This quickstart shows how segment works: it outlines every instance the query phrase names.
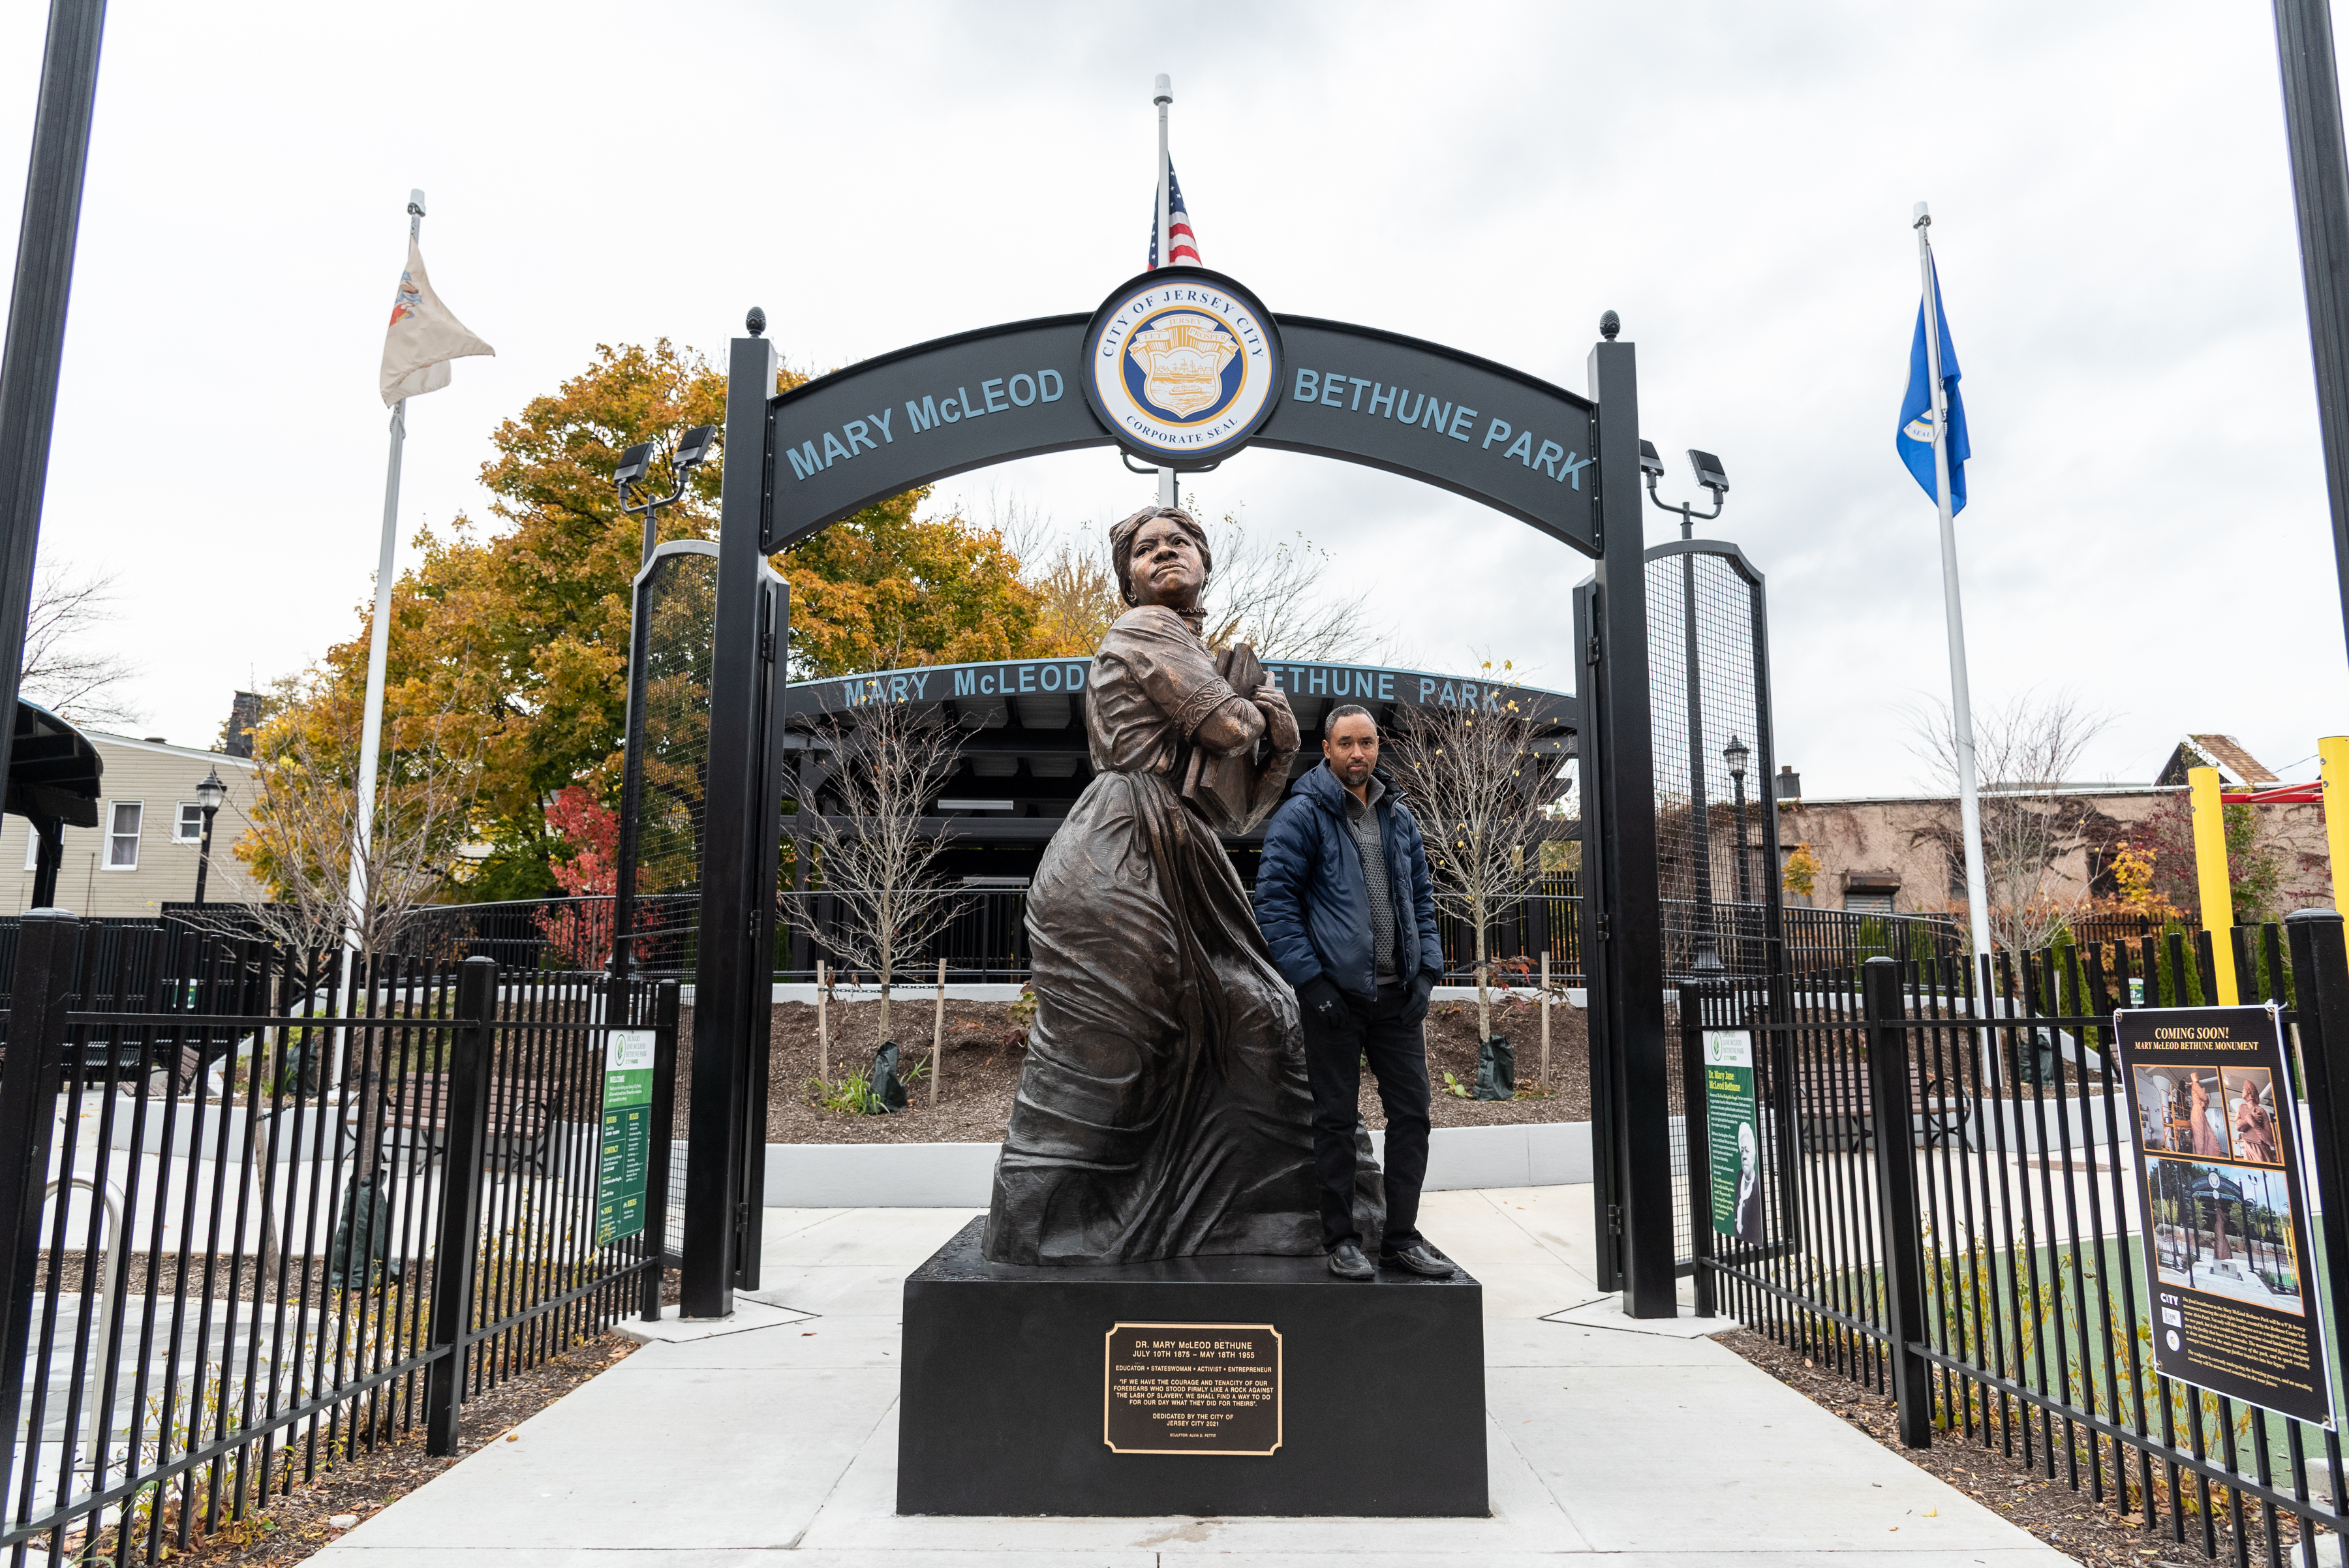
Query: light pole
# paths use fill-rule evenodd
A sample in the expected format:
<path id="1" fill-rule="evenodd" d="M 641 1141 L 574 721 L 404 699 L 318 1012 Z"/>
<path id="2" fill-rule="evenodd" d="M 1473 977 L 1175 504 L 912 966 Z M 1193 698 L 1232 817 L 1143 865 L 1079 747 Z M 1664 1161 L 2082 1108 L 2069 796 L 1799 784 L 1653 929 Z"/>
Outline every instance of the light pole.
<path id="1" fill-rule="evenodd" d="M 647 496 L 640 503 L 631 504 L 629 498 L 647 473 L 656 443 L 641 442 L 626 449 L 615 473 L 624 514 L 642 514 L 645 518 L 639 565 L 648 561 L 657 544 L 657 515 L 659 508 L 682 499 L 693 471 L 707 458 L 718 428 L 713 424 L 690 428 L 679 439 L 671 461 L 675 485 L 667 496 Z"/>
<path id="2" fill-rule="evenodd" d="M 199 908 L 205 903 L 206 888 L 215 815 L 224 802 L 228 788 L 212 767 L 196 789 L 197 800 L 202 813 L 202 826 L 193 901 Z"/>
<path id="3" fill-rule="evenodd" d="M 633 591 L 619 834 L 615 865 L 611 971 L 625 976 L 634 968 L 632 949 L 637 819 L 640 811 L 647 628 L 642 623 L 649 592 L 649 580 L 640 577 Z M 667 496 L 648 496 L 640 504 L 631 504 L 630 494 L 644 480 L 656 443 L 647 441 L 626 449 L 615 475 L 623 514 L 645 515 L 639 570 L 651 563 L 657 545 L 657 509 L 683 498 L 693 471 L 709 457 L 718 427 L 705 424 L 687 431 L 678 438 L 672 454 L 673 488 Z M 750 314 L 752 333 L 764 331 L 764 312 L 754 308 Z"/>
<path id="4" fill-rule="evenodd" d="M 1693 554 L 1682 554 L 1683 598 L 1683 637 L 1689 728 L 1691 808 L 1693 836 L 1692 855 L 1698 916 L 1692 971 L 1702 977 L 1723 972 L 1714 927 L 1703 737 Z M 1640 442 L 1640 464 L 1651 502 L 1660 509 L 1680 515 L 1682 540 L 1691 539 L 1694 521 L 1710 521 L 1722 515 L 1728 486 L 1720 459 L 1692 448 L 1687 453 L 1699 485 L 1713 492 L 1713 511 L 1695 514 L 1690 503 L 1666 504 L 1656 494 L 1656 484 L 1665 469 L 1654 445 L 1644 440 Z"/>
<path id="5" fill-rule="evenodd" d="M 1722 753 L 1732 776 L 1734 807 L 1736 912 L 1734 922 L 1736 934 L 1734 953 L 1742 971 L 1747 953 L 1744 940 L 1753 916 L 1749 874 L 1744 780 L 1752 752 L 1734 732 Z"/>

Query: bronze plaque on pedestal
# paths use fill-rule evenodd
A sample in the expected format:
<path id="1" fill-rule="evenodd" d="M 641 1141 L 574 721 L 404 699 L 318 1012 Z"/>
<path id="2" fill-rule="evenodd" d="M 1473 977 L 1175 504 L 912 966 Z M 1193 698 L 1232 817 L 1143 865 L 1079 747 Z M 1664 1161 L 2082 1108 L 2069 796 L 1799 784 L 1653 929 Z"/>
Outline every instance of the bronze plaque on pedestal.
<path id="1" fill-rule="evenodd" d="M 1281 1336 L 1271 1324 L 1117 1323 L 1104 1337 L 1104 1443 L 1114 1453 L 1270 1456 L 1282 1443 Z"/>

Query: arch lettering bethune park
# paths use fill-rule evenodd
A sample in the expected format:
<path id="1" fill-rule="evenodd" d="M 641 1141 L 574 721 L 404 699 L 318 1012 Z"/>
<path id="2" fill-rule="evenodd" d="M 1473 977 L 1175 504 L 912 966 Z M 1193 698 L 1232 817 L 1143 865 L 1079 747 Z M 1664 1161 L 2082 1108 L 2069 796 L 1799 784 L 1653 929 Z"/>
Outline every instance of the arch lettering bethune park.
<path id="1" fill-rule="evenodd" d="M 1624 1293 L 1632 1315 L 1670 1317 L 1676 1311 L 1647 650 L 1634 346 L 1609 337 L 1589 350 L 1588 398 L 1495 362 L 1391 331 L 1263 311 L 1236 281 L 1200 268 L 1174 268 L 1129 280 L 1096 312 L 1020 321 L 936 339 L 858 363 L 775 397 L 779 358 L 760 318 L 730 345 L 692 1080 L 682 1305 L 688 1315 L 724 1315 L 735 1288 L 756 1288 L 763 1162 L 764 1075 L 753 1044 L 767 1040 L 789 604 L 765 558 L 886 497 L 982 466 L 1056 452 L 1114 444 L 1147 462 L 1201 472 L 1251 444 L 1381 468 L 1477 501 L 1547 534 L 1596 562 L 1592 633 L 1585 649 L 1583 778 L 1593 1049 L 1609 1049 L 1633 1112 L 1618 1132 Z M 1091 357 L 1136 354 L 1130 333 L 1194 310 L 1237 326 L 1221 376 L 1225 400 L 1249 376 L 1250 412 L 1206 452 L 1168 452 L 1105 419 Z M 1546 593 L 1566 641 L 1571 639 L 1564 573 Z"/>

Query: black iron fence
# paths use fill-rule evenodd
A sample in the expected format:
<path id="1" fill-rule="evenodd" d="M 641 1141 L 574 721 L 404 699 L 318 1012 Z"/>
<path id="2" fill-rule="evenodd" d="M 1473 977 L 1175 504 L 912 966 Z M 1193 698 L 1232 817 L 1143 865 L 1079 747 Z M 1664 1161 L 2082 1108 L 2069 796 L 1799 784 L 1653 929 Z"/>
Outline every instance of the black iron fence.
<path id="1" fill-rule="evenodd" d="M 2149 1544 L 2269 1563 L 2336 1562 L 2344 1478 L 2338 1434 L 2158 1374 L 2152 1364 L 2153 1310 L 2143 1238 L 2127 1109 L 2108 1026 L 2137 984 L 2140 1005 L 2192 1005 L 2219 995 L 2209 938 L 2170 934 L 2129 944 L 2068 946 L 1997 961 L 1986 973 L 1962 955 L 1889 953 L 1843 970 L 1681 989 L 1681 1053 L 1688 1127 L 1702 1129 L 1707 1117 L 1703 1031 L 1750 1032 L 1760 1116 L 1755 1163 L 1738 1179 L 1758 1210 L 1759 1238 L 1716 1235 L 1711 1224 L 1709 1151 L 1701 1129 L 1688 1146 L 1699 1313 L 1724 1305 L 1747 1324 L 1898 1400 L 1904 1442 L 1960 1441 L 1993 1448 L 2141 1522 Z M 2339 917 L 2327 912 L 2230 933 L 2241 995 L 2283 1005 L 2299 1110 L 2337 1208 L 2349 1075 L 2349 969 Z M 2333 1213 L 2294 1282 L 2323 1282 L 2333 1314 L 2349 1290 L 2341 1214 Z"/>
<path id="2" fill-rule="evenodd" d="M 464 961 L 401 957 L 353 967 L 171 927 L 110 929 L 44 911 L 16 924 L 6 1053 L 0 1077 L 0 1542 L 16 1565 L 38 1547 L 51 1563 L 154 1561 L 261 1509 L 333 1459 L 422 1429 L 430 1452 L 454 1452 L 462 1401 L 597 1333 L 630 1311 L 657 1312 L 678 987 Z M 653 1059 L 641 1231 L 618 1221 L 636 1210 L 603 1168 L 606 1050 L 618 1030 Z"/>

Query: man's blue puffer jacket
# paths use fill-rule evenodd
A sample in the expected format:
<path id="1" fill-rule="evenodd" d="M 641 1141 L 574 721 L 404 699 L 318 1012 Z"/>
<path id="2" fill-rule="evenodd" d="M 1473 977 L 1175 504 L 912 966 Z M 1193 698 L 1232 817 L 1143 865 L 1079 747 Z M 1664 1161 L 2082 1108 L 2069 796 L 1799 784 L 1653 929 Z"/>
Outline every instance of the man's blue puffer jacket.
<path id="1" fill-rule="evenodd" d="M 1302 986 L 1324 972 L 1341 992 L 1366 1002 L 1376 999 L 1370 909 L 1360 856 L 1347 813 L 1347 792 L 1325 763 L 1297 780 L 1267 828 L 1254 895 L 1256 915 L 1277 966 L 1292 985 Z M 1441 974 L 1442 958 L 1427 862 L 1417 824 L 1390 777 L 1377 774 L 1387 789 L 1376 806 L 1392 891 L 1392 906 L 1408 950 L 1419 953 L 1419 969 Z M 1400 977 L 1407 987 L 1416 976 L 1408 971 Z"/>

